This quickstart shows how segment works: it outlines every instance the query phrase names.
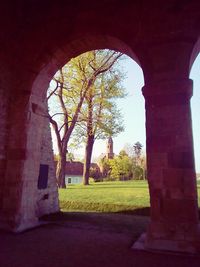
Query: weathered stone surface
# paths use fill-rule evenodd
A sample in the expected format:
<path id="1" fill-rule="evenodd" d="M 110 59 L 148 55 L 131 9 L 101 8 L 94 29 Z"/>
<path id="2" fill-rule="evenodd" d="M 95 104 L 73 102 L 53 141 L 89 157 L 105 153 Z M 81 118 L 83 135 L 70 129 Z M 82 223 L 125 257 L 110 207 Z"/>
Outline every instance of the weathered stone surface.
<path id="1" fill-rule="evenodd" d="M 177 98 L 175 91 L 170 91 L 170 99 L 167 92 L 159 90 L 159 84 L 162 89 L 163 82 L 160 80 L 156 86 L 156 90 L 147 85 L 143 91 L 146 99 L 147 131 L 147 151 L 150 151 L 150 157 L 147 162 L 148 170 L 148 177 L 150 186 L 151 208 L 151 222 L 147 232 L 146 247 L 150 249 L 164 249 L 169 250 L 180 251 L 199 252 L 199 234 L 190 236 L 192 242 L 188 242 L 188 230 L 191 226 L 194 232 L 199 233 L 197 206 L 197 196 L 196 181 L 194 165 L 194 159 L 192 147 L 192 136 L 190 110 L 189 102 L 187 101 L 191 91 L 191 86 L 188 81 L 188 91 L 184 82 L 179 81 L 179 87 L 182 83 L 184 94 L 182 94 L 181 100 Z M 164 99 L 165 103 L 161 101 L 158 105 L 153 95 L 159 95 L 159 101 Z M 174 84 L 170 79 L 169 84 L 174 86 L 178 84 L 175 80 Z M 164 84 L 166 89 L 167 80 Z M 174 101 L 169 101 L 172 97 Z M 176 126 L 181 124 L 181 128 Z M 176 141 L 181 138 L 181 142 Z M 187 234 L 187 240 L 184 239 Z M 180 91 L 181 87 L 177 89 Z"/>
<path id="2" fill-rule="evenodd" d="M 48 175 L 48 181 L 47 188 L 45 189 L 38 189 L 37 191 L 38 197 L 37 195 L 36 209 L 36 213 L 38 217 L 40 217 L 46 214 L 54 213 L 59 211 L 58 194 L 58 190 L 56 182 L 56 176 L 54 159 L 52 145 L 52 140 L 49 122 L 49 118 L 45 118 L 44 121 L 44 125 L 43 130 L 41 147 L 40 164 L 45 164 L 49 166 L 48 168 L 49 172 Z M 39 174 L 39 167 L 38 169 L 38 176 Z M 46 109 L 47 111 L 47 107 L 46 105 Z"/>

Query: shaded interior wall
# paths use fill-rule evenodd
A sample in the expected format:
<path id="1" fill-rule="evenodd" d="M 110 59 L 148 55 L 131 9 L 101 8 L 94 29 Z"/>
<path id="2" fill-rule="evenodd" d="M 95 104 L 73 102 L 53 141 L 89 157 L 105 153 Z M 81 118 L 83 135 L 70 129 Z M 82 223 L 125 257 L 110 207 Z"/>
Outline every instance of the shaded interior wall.
<path id="1" fill-rule="evenodd" d="M 52 140 L 50 127 L 48 118 L 44 118 L 44 122 L 43 133 L 41 144 L 41 151 L 40 164 L 44 165 L 48 165 L 48 179 L 47 188 L 45 189 L 38 189 L 37 204 L 36 213 L 39 218 L 43 215 L 52 213 L 57 212 L 59 211 L 58 192 L 58 190 L 56 182 L 56 174 L 54 161 L 52 145 Z M 39 169 L 38 171 L 38 177 L 39 175 Z"/>
<path id="2" fill-rule="evenodd" d="M 8 100 L 8 96 L 6 92 L 4 91 L 2 87 L 0 87 L 0 100 L 1 98 L 0 105 L 0 210 L 2 210 L 3 201 L 3 197 L 4 179 L 6 167 L 6 146 L 7 140 L 6 142 L 7 136 L 7 112 Z"/>

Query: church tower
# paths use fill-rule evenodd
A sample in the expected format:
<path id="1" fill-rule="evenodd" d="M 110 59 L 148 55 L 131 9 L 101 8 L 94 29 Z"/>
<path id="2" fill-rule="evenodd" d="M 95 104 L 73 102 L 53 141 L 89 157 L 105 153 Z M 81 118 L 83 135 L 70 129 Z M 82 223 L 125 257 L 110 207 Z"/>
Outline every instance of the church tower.
<path id="1" fill-rule="evenodd" d="M 114 157 L 113 148 L 113 142 L 112 137 L 109 137 L 107 141 L 107 147 L 106 158 L 111 159 L 115 158 Z"/>

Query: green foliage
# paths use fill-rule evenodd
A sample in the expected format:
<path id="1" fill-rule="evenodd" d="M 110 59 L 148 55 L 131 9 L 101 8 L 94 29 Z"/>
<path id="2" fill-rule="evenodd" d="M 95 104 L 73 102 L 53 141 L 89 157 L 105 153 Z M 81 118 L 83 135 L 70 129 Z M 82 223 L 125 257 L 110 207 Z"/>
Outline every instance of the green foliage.
<path id="1" fill-rule="evenodd" d="M 117 157 L 114 157 L 116 158 L 110 160 L 110 166 L 111 168 L 110 177 L 114 178 L 117 180 L 123 180 L 128 179 L 132 177 L 132 163 L 130 159 L 127 155 L 121 155 Z"/>
<path id="2" fill-rule="evenodd" d="M 96 167 L 91 166 L 90 169 L 89 174 L 90 178 L 94 179 L 93 180 L 94 181 L 98 180 L 101 176 L 100 173 L 99 169 Z M 93 181 L 91 180 L 89 180 L 91 181 Z"/>
<path id="3" fill-rule="evenodd" d="M 142 144 L 140 142 L 136 142 L 133 146 L 134 151 L 136 158 L 140 158 L 142 150 Z"/>
<path id="4" fill-rule="evenodd" d="M 109 159 L 105 158 L 101 159 L 100 164 L 103 171 L 103 176 L 107 178 L 106 179 L 111 181 L 116 180 L 123 180 L 130 179 L 132 176 L 132 161 L 128 156 L 125 151 L 121 151 L 119 154 L 119 156 L 117 156 L 113 159 Z"/>
<path id="5" fill-rule="evenodd" d="M 120 53 L 109 50 L 95 50 L 82 54 L 81 56 L 84 60 L 81 65 L 84 71 L 86 71 L 85 77 L 88 77 L 92 71 L 104 62 L 105 62 L 104 68 L 108 70 L 99 74 L 96 78 L 93 84 L 88 91 L 86 97 L 86 101 L 84 101 L 79 118 L 79 122 L 77 126 L 73 135 L 73 140 L 75 143 L 86 142 L 86 138 L 88 134 L 88 125 L 90 128 L 90 134 L 94 135 L 95 139 L 104 139 L 110 136 L 114 136 L 124 130 L 123 125 L 123 121 L 122 116 L 115 102 L 116 99 L 126 97 L 125 89 L 122 85 L 122 81 L 125 79 L 125 75 L 117 62 L 123 59 L 123 57 Z M 80 56 L 75 59 L 80 60 L 79 59 Z"/>
<path id="6" fill-rule="evenodd" d="M 140 156 L 140 157 L 136 159 L 136 158 L 132 152 L 130 157 L 124 148 L 123 150 L 120 151 L 119 155 L 114 158 L 115 159 L 110 159 L 104 158 L 100 160 L 99 164 L 101 167 L 103 171 L 103 177 L 106 177 L 103 179 L 109 181 L 120 180 L 126 180 L 130 179 L 139 180 L 146 179 L 146 160 L 144 156 Z M 132 149 L 133 151 L 133 146 Z"/>
<path id="7" fill-rule="evenodd" d="M 67 160 L 71 162 L 74 161 L 75 158 L 73 153 L 72 152 L 68 152 L 67 155 Z"/>
<path id="8" fill-rule="evenodd" d="M 123 159 L 124 157 L 128 157 L 128 155 L 125 150 L 121 150 L 119 153 L 119 158 Z"/>
<path id="9" fill-rule="evenodd" d="M 89 177 L 89 182 L 90 184 L 95 182 L 95 179 L 93 177 Z"/>
<path id="10" fill-rule="evenodd" d="M 54 161 L 58 161 L 59 159 L 59 155 L 55 154 L 54 155 Z"/>
<path id="11" fill-rule="evenodd" d="M 143 180 L 144 178 L 144 169 L 140 166 L 135 166 L 133 169 L 133 179 L 138 180 Z"/>
<path id="12" fill-rule="evenodd" d="M 47 95 L 49 107 L 49 113 L 52 119 L 56 120 L 59 130 L 61 140 L 64 133 L 63 130 L 66 124 L 68 129 L 73 122 L 73 118 L 76 113 L 78 104 L 81 98 L 85 98 L 81 108 L 81 115 L 79 114 L 79 122 L 82 123 L 86 122 L 85 113 L 87 109 L 87 103 L 86 99 L 92 94 L 94 120 L 99 122 L 99 127 L 105 128 L 105 132 L 109 129 L 104 125 L 111 121 L 111 114 L 116 111 L 116 117 L 121 117 L 115 105 L 111 100 L 125 96 L 124 89 L 122 85 L 122 81 L 125 76 L 117 63 L 121 59 L 123 58 L 121 53 L 109 50 L 94 50 L 82 54 L 75 58 L 73 58 L 56 73 L 49 87 Z M 121 124 L 117 123 L 118 131 L 122 130 Z M 113 122 L 116 120 L 113 116 Z M 114 127 L 109 133 L 113 131 Z"/>
<path id="13" fill-rule="evenodd" d="M 107 177 L 105 178 L 109 177 L 111 167 L 110 166 L 109 160 L 105 157 L 104 157 L 100 159 L 99 163 L 98 163 L 101 168 L 102 176 L 103 177 Z"/>
<path id="14" fill-rule="evenodd" d="M 124 89 L 120 82 L 125 78 L 119 68 L 114 68 L 118 60 L 122 58 L 122 54 L 118 52 L 109 50 L 93 50 L 72 59 L 57 72 L 49 89 L 47 98 L 50 109 L 48 116 L 56 136 L 58 150 L 60 159 L 57 165 L 56 175 L 59 186 L 65 187 L 65 169 L 66 155 L 71 139 L 73 133 L 79 143 L 87 140 L 87 154 L 85 162 L 84 175 L 84 181 L 89 179 L 89 168 L 94 140 L 104 138 L 109 135 L 115 135 L 123 130 L 121 114 L 113 100 L 125 96 Z M 55 105 L 50 104 L 54 101 Z M 77 129 L 76 134 L 73 130 Z"/>

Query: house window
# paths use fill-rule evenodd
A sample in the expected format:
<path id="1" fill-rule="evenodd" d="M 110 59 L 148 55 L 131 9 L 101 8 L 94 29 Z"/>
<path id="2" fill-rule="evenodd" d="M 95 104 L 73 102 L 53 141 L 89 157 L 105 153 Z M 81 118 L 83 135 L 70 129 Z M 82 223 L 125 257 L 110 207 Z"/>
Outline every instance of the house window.
<path id="1" fill-rule="evenodd" d="M 68 184 L 71 184 L 71 178 L 68 178 Z"/>

